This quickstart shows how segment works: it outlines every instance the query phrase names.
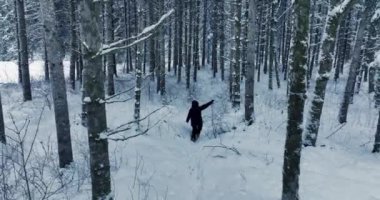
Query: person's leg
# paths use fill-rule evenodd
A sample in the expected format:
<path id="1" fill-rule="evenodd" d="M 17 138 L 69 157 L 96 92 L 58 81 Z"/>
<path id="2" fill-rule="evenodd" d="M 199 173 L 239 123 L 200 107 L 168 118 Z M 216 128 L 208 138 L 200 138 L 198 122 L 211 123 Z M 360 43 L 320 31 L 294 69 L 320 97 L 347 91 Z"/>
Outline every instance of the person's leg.
<path id="1" fill-rule="evenodd" d="M 193 126 L 192 129 L 191 141 L 195 142 L 196 138 L 196 133 L 197 131 L 196 126 Z"/>
<path id="2" fill-rule="evenodd" d="M 202 129 L 202 126 L 204 125 L 200 124 L 197 128 L 196 136 L 196 140 L 198 140 L 199 137 Z"/>

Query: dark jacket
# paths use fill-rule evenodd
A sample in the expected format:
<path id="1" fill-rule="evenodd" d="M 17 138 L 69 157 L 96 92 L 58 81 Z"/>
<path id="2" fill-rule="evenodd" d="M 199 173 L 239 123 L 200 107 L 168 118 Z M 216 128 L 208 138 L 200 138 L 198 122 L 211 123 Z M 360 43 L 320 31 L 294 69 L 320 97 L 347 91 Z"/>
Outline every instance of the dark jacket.
<path id="1" fill-rule="evenodd" d="M 211 101 L 203 105 L 199 106 L 199 104 L 196 100 L 192 101 L 192 106 L 189 111 L 186 121 L 187 123 L 191 118 L 191 126 L 195 126 L 202 125 L 203 123 L 202 117 L 201 115 L 201 111 L 205 109 L 210 106 L 213 102 L 214 100 Z"/>

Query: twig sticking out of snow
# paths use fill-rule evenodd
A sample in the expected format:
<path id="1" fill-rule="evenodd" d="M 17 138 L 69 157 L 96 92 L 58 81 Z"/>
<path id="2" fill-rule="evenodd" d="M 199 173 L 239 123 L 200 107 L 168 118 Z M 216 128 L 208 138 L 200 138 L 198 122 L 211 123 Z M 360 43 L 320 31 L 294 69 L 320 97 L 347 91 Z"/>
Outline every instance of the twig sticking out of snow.
<path id="1" fill-rule="evenodd" d="M 328 136 L 325 138 L 327 139 L 334 135 L 346 125 L 346 123 L 343 123 L 343 124 Z"/>

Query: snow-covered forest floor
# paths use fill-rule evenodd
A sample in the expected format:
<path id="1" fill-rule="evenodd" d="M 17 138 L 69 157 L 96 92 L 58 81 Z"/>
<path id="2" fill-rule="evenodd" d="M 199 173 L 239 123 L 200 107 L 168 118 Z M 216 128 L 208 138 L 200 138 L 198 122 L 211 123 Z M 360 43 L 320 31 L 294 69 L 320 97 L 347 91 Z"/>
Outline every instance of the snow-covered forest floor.
<path id="1" fill-rule="evenodd" d="M 214 79 L 209 68 L 200 70 L 197 83 L 187 91 L 184 84 L 176 84 L 176 78 L 171 75 L 167 76 L 167 105 L 141 122 L 140 131 L 150 129 L 147 134 L 124 141 L 109 141 L 109 147 L 112 175 L 112 185 L 114 194 L 117 200 L 121 199 L 214 200 L 278 200 L 281 196 L 283 153 L 286 131 L 287 108 L 286 85 L 283 81 L 280 89 L 268 90 L 266 76 L 260 83 L 256 83 L 255 94 L 255 123 L 248 127 L 243 123 L 243 112 L 232 110 L 229 102 L 227 82 L 221 82 L 219 77 Z M 317 148 L 304 148 L 302 152 L 300 187 L 300 199 L 313 200 L 380 200 L 380 156 L 371 153 L 377 122 L 377 113 L 372 104 L 372 97 L 367 94 L 367 84 L 362 85 L 362 90 L 354 99 L 354 104 L 350 106 L 348 123 L 342 126 L 337 121 L 338 110 L 344 88 L 345 79 L 341 78 L 337 84 L 330 80 L 327 93 Z M 31 65 L 34 101 L 23 103 L 20 85 L 13 83 L 1 84 L 1 89 L 7 136 L 15 138 L 13 120 L 20 129 L 27 118 L 31 120 L 29 127 L 25 126 L 23 130 L 29 129 L 25 142 L 27 151 L 33 143 L 33 150 L 28 165 L 32 168 L 36 166 L 45 166 L 42 180 L 55 181 L 50 185 L 57 185 L 63 178 L 55 168 L 58 164 L 54 116 L 49 86 L 38 79 L 43 75 L 43 62 L 36 62 Z M 68 90 L 68 99 L 71 122 L 71 131 L 75 162 L 70 169 L 63 172 L 69 181 L 66 188 L 54 195 L 50 199 L 90 199 L 91 195 L 88 162 L 89 162 L 87 132 L 81 125 L 80 117 L 81 107 L 81 94 L 78 88 L 76 91 Z M 197 143 L 190 142 L 191 127 L 185 121 L 192 99 L 198 99 L 202 104 L 214 98 L 215 104 L 203 112 L 204 128 Z M 107 122 L 110 129 L 133 120 L 134 99 L 126 102 L 115 102 L 107 105 Z M 141 107 L 143 117 L 162 106 L 162 99 L 156 92 L 156 85 L 147 78 L 144 83 Z M 17 81 L 16 64 L 9 63 L 0 63 L 0 83 Z M 119 93 L 134 86 L 134 75 L 121 75 L 115 80 Z M 134 124 L 129 131 L 112 136 L 113 140 L 136 134 Z M 120 101 L 133 97 L 133 90 L 112 101 Z M 35 142 L 33 141 L 41 111 L 42 116 Z M 3 149 L 3 154 L 15 154 L 11 148 Z M 305 110 L 305 119 L 308 115 L 309 97 Z M 44 159 L 49 160 L 44 165 L 40 165 Z M 35 189 L 36 200 L 40 193 Z"/>

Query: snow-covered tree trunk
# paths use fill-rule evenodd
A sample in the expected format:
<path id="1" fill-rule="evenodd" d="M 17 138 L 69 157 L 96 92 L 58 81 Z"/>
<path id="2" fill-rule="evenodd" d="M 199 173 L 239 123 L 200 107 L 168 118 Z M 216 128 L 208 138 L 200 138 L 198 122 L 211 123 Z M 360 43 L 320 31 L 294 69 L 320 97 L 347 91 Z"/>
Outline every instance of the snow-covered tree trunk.
<path id="1" fill-rule="evenodd" d="M 337 13 L 336 9 L 342 5 L 338 5 L 339 1 L 337 0 L 333 0 L 331 3 L 331 9 L 328 16 L 326 28 L 325 32 L 326 36 L 322 44 L 322 52 L 318 75 L 316 82 L 313 99 L 311 105 L 310 115 L 306 126 L 306 135 L 304 145 L 309 146 L 315 146 L 317 138 L 324 101 L 326 89 L 333 63 L 333 59 L 334 49 L 336 41 L 336 36 L 339 24 L 341 18 L 346 12 L 352 6 L 354 1 L 352 0 L 350 2 L 347 6 L 345 6 L 341 12 Z"/>
<path id="2" fill-rule="evenodd" d="M 114 42 L 114 33 L 113 12 L 113 0 L 109 0 L 105 1 L 105 38 L 106 44 L 110 44 L 110 43 Z M 116 60 L 115 55 L 114 53 L 110 53 L 106 55 L 107 81 L 107 94 L 110 96 L 115 94 L 114 77 L 114 70 L 116 67 Z"/>
<path id="3" fill-rule="evenodd" d="M 175 18 L 173 19 L 174 23 L 174 36 L 173 57 L 173 61 L 174 75 L 177 75 L 178 64 L 179 60 L 179 56 L 178 52 L 179 48 L 179 21 L 177 20 L 178 16 L 178 4 L 177 0 L 173 0 L 174 2 L 174 7 L 176 8 L 175 13 Z"/>
<path id="4" fill-rule="evenodd" d="M 251 125 L 254 121 L 254 84 L 255 62 L 255 39 L 256 17 L 256 0 L 249 0 L 249 5 L 247 9 L 249 10 L 249 16 L 247 19 L 247 29 L 248 34 L 247 43 L 249 55 L 250 56 L 247 56 L 246 75 L 245 84 L 245 120 L 248 125 Z"/>
<path id="5" fill-rule="evenodd" d="M 236 51 L 235 44 L 235 40 L 234 36 L 235 34 L 234 23 L 235 23 L 234 19 L 235 15 L 235 10 L 236 6 L 234 6 L 235 0 L 233 0 L 231 1 L 230 10 L 230 20 L 229 18 L 230 24 L 230 31 L 229 46 L 230 50 L 229 57 L 230 62 L 229 63 L 229 93 L 230 99 L 232 102 L 233 96 L 233 74 L 232 76 L 234 69 L 234 63 L 235 49 Z"/>
<path id="6" fill-rule="evenodd" d="M 244 0 L 244 13 L 243 17 L 242 40 L 242 77 L 244 77 L 246 76 L 247 66 L 248 44 L 248 34 L 249 8 L 249 0 Z M 253 30 L 255 30 L 254 28 Z"/>
<path id="7" fill-rule="evenodd" d="M 270 31 L 269 30 L 270 38 L 269 43 L 270 49 L 268 53 L 267 54 L 269 53 L 269 74 L 268 72 L 269 78 L 268 85 L 268 89 L 273 90 L 273 73 L 277 63 L 276 61 L 277 57 L 276 52 L 276 46 L 275 37 L 277 34 L 277 25 L 276 12 L 278 4 L 278 0 L 274 0 L 271 4 Z"/>
<path id="8" fill-rule="evenodd" d="M 0 142 L 4 144 L 6 144 L 5 126 L 4 125 L 3 109 L 2 107 L 1 92 L 0 95 Z"/>
<path id="9" fill-rule="evenodd" d="M 63 10 L 65 5 L 58 0 L 41 0 L 41 7 L 43 15 L 44 25 L 44 32 L 45 30 L 49 66 L 50 64 L 50 72 L 52 80 L 51 82 L 53 99 L 58 146 L 59 164 L 61 168 L 67 167 L 73 160 L 72 146 L 70 132 L 70 124 L 68 107 L 65 80 L 63 68 L 63 60 L 65 53 L 62 32 L 64 21 L 65 13 L 57 11 Z"/>
<path id="10" fill-rule="evenodd" d="M 182 72 L 183 62 L 182 48 L 183 44 L 183 37 L 182 39 L 183 33 L 183 1 L 181 0 L 175 0 L 177 4 L 177 8 L 176 12 L 177 14 L 176 18 L 178 25 L 177 27 L 178 31 L 176 36 L 178 40 L 178 48 L 177 46 L 178 52 L 178 63 L 177 76 L 178 74 L 177 82 L 180 83 L 181 81 Z"/>
<path id="11" fill-rule="evenodd" d="M 173 44 L 172 39 L 173 26 L 172 28 L 173 21 L 171 18 L 168 22 L 168 58 L 167 62 L 168 66 L 167 69 L 168 67 L 168 72 L 171 72 L 172 64 L 172 60 L 175 60 L 173 59 L 172 58 L 172 48 Z M 169 6 L 171 6 L 170 4 Z"/>
<path id="12" fill-rule="evenodd" d="M 363 62 L 363 68 L 368 70 L 368 74 L 364 76 L 366 77 L 364 78 L 368 77 L 369 87 L 368 93 L 369 92 L 370 93 L 374 91 L 374 87 L 373 89 L 374 84 L 373 79 L 374 81 L 373 72 L 373 68 L 370 67 L 370 64 L 374 61 L 375 57 L 376 44 L 377 34 L 375 26 L 379 24 L 372 22 L 370 26 L 368 28 L 368 36 L 366 44 L 365 43 Z M 376 21 L 379 21 L 380 23 L 380 19 Z"/>
<path id="13" fill-rule="evenodd" d="M 130 23 L 129 10 L 128 10 L 130 6 L 128 5 L 130 4 L 129 0 L 123 0 L 123 6 L 124 10 L 123 14 L 124 20 L 125 33 L 124 37 L 127 38 L 131 37 L 130 36 L 130 30 L 129 32 L 130 27 L 129 25 Z M 130 60 L 130 50 L 129 48 L 125 50 L 124 69 L 124 73 L 129 73 L 130 65 L 129 58 Z"/>
<path id="14" fill-rule="evenodd" d="M 223 1 L 219 1 L 218 4 L 219 4 L 218 13 L 218 28 L 219 46 L 219 59 L 221 75 L 221 80 L 224 81 L 225 77 L 225 34 L 225 2 Z"/>
<path id="15" fill-rule="evenodd" d="M 48 56 L 47 47 L 46 40 L 46 36 L 44 36 L 44 73 L 45 81 L 47 81 L 47 83 L 50 79 L 49 65 L 48 60 Z"/>
<path id="16" fill-rule="evenodd" d="M 74 91 L 76 86 L 75 81 L 75 72 L 77 60 L 77 51 L 78 53 L 77 42 L 76 25 L 77 24 L 76 15 L 76 9 L 77 5 L 76 0 L 70 0 L 70 25 L 71 31 L 70 29 L 71 41 L 70 46 L 71 50 L 70 63 L 70 73 L 69 71 L 70 77 L 70 81 L 71 87 Z"/>
<path id="17" fill-rule="evenodd" d="M 202 66 L 205 67 L 206 61 L 206 55 L 207 49 L 206 45 L 207 41 L 207 30 L 208 12 L 208 0 L 203 0 L 203 31 L 202 36 L 203 34 L 202 45 Z"/>
<path id="18" fill-rule="evenodd" d="M 283 58 L 282 60 L 283 68 L 284 80 L 288 80 L 289 64 L 289 59 L 291 50 L 290 46 L 292 38 L 292 34 L 293 30 L 292 31 L 293 26 L 293 22 L 291 12 L 292 14 L 293 9 L 292 2 L 288 0 L 287 10 L 288 9 L 289 9 L 285 14 L 286 26 L 284 42 L 284 49 L 282 57 Z"/>
<path id="19" fill-rule="evenodd" d="M 380 63 L 376 63 L 376 66 L 373 67 L 376 68 L 377 73 L 376 88 L 376 93 L 375 100 L 377 108 L 379 111 L 379 116 L 378 121 L 377 128 L 376 132 L 375 137 L 374 147 L 372 152 L 375 153 L 379 153 L 380 151 L 380 111 L 379 107 L 380 97 L 379 99 L 380 93 Z"/>
<path id="20" fill-rule="evenodd" d="M 186 88 L 189 89 L 190 87 L 191 66 L 191 35 L 192 17 L 190 13 L 191 11 L 191 1 L 189 0 L 185 2 L 184 20 L 185 22 L 185 44 L 184 46 L 185 50 L 186 70 Z"/>
<path id="21" fill-rule="evenodd" d="M 368 93 L 372 93 L 375 92 L 375 76 L 376 70 L 375 68 L 371 66 L 369 69 L 368 88 Z"/>
<path id="22" fill-rule="evenodd" d="M 211 24 L 212 38 L 211 61 L 212 68 L 213 72 L 213 77 L 215 78 L 218 71 L 218 65 L 217 67 L 218 61 L 217 55 L 218 37 L 218 0 L 213 0 L 212 7 L 212 15 Z"/>
<path id="23" fill-rule="evenodd" d="M 263 70 L 264 74 L 267 74 L 268 70 L 269 57 L 270 49 L 270 39 L 271 33 L 270 35 L 271 29 L 271 4 L 273 3 L 267 2 L 265 5 L 265 14 L 266 12 L 265 20 L 266 18 L 265 25 L 265 30 L 262 39 L 262 44 L 263 46 L 261 54 L 262 54 L 262 60 Z M 264 36 L 265 34 L 265 38 Z"/>
<path id="24" fill-rule="evenodd" d="M 84 100 L 83 98 L 87 113 L 88 135 L 89 139 L 90 159 L 91 182 L 92 188 L 92 200 L 105 199 L 111 199 L 111 187 L 110 166 L 108 152 L 108 143 L 107 139 L 101 138 L 100 134 L 107 130 L 106 109 L 104 102 L 105 95 L 104 84 L 104 76 L 102 68 L 102 60 L 100 56 L 95 56 L 99 51 L 101 47 L 101 28 L 99 27 L 101 3 L 100 1 L 86 0 L 82 0 L 80 3 L 80 10 L 81 40 L 84 45 L 83 54 L 84 58 L 83 81 L 83 90 Z"/>
<path id="25" fill-rule="evenodd" d="M 298 192 L 299 186 L 300 163 L 302 144 L 302 135 L 303 129 L 302 129 L 304 106 L 306 95 L 306 90 L 305 79 L 306 71 L 305 67 L 307 63 L 307 55 L 304 53 L 307 52 L 308 44 L 309 19 L 310 1 L 300 0 L 295 0 L 293 5 L 294 9 L 294 16 L 295 20 L 294 27 L 294 33 L 293 55 L 290 74 L 289 87 L 288 110 L 287 132 L 285 144 L 284 160 L 283 171 L 282 200 L 298 200 L 299 198 Z"/>
<path id="26" fill-rule="evenodd" d="M 139 126 L 140 114 L 141 97 L 142 75 L 142 55 L 141 50 L 142 48 L 140 44 L 138 44 L 137 47 L 138 47 L 137 50 L 136 64 L 137 64 L 135 68 L 136 68 L 136 77 L 135 96 L 134 114 L 134 118 Z"/>
<path id="27" fill-rule="evenodd" d="M 379 110 L 379 115 L 377 127 L 375 137 L 374 147 L 372 151 L 372 153 L 379 153 L 380 151 L 380 112 Z"/>
<path id="28" fill-rule="evenodd" d="M 260 82 L 261 67 L 260 58 L 261 46 L 260 44 L 262 32 L 263 16 L 263 8 L 264 10 L 263 2 L 265 1 L 261 0 L 258 0 L 257 3 L 258 14 L 257 21 L 257 25 L 259 29 L 257 31 L 257 37 L 256 54 L 256 59 L 257 77 L 257 81 Z"/>
<path id="29" fill-rule="evenodd" d="M 21 85 L 22 83 L 22 73 L 21 58 L 21 54 L 20 39 L 19 34 L 20 36 L 18 21 L 18 11 L 17 0 L 15 0 L 14 3 L 14 12 L 16 24 L 15 22 L 16 35 L 17 51 L 17 56 L 18 74 L 18 81 Z"/>
<path id="30" fill-rule="evenodd" d="M 165 34 L 166 24 L 164 24 L 160 27 L 159 28 L 159 32 L 158 43 L 159 47 L 157 53 L 159 56 L 160 54 L 160 73 L 159 71 L 160 76 L 160 80 L 159 84 L 160 88 L 160 95 L 164 97 L 166 93 L 166 67 L 165 60 L 166 56 L 165 45 Z M 165 14 L 165 2 L 164 0 L 160 0 L 159 3 L 158 7 L 160 11 L 161 12 L 159 12 L 161 16 Z"/>
<path id="31" fill-rule="evenodd" d="M 240 77 L 241 69 L 240 71 L 241 57 L 241 31 L 242 25 L 241 27 L 242 11 L 242 0 L 236 0 L 235 3 L 235 15 L 234 19 L 235 27 L 235 53 L 233 59 L 234 64 L 233 68 L 232 77 L 233 81 L 232 86 L 233 91 L 232 92 L 232 106 L 235 108 L 239 108 L 241 99 L 240 96 Z"/>
<path id="32" fill-rule="evenodd" d="M 200 8 L 201 0 L 195 0 L 194 14 L 195 18 L 194 24 L 194 28 L 193 32 L 194 32 L 193 51 L 193 71 L 194 69 L 193 76 L 193 81 L 196 82 L 197 80 L 197 72 L 200 68 L 199 57 L 199 38 L 200 14 Z"/>
<path id="33" fill-rule="evenodd" d="M 380 108 L 380 65 L 377 65 L 373 68 L 375 68 L 375 93 L 374 97 L 375 101 L 375 108 Z"/>
<path id="34" fill-rule="evenodd" d="M 22 83 L 23 97 L 24 101 L 28 101 L 32 100 L 32 95 L 31 88 L 29 71 L 28 50 L 28 45 L 26 28 L 25 11 L 25 4 L 24 6 L 25 1 L 23 0 L 15 0 L 16 2 L 18 21 L 17 19 L 19 34 L 17 37 L 19 38 L 20 48 L 20 64 L 21 68 L 22 78 L 21 77 Z"/>
<path id="35" fill-rule="evenodd" d="M 365 34 L 365 27 L 369 24 L 372 17 L 375 11 L 376 5 L 376 0 L 365 0 L 365 8 L 362 19 L 359 24 L 359 28 L 357 34 L 352 60 L 351 64 L 348 78 L 345 89 L 343 100 L 340 107 L 339 116 L 339 123 L 343 123 L 347 122 L 347 118 L 348 110 L 351 99 L 354 92 L 355 84 L 358 70 L 360 66 L 361 58 L 361 50 L 363 42 L 363 38 Z"/>
<path id="36" fill-rule="evenodd" d="M 155 74 L 154 73 L 157 67 L 156 56 L 156 35 L 153 35 L 149 40 L 149 53 L 150 59 L 149 57 L 150 62 L 150 66 L 149 70 L 151 78 L 151 79 L 153 82 L 155 78 Z M 148 7 L 149 23 L 152 24 L 154 23 L 155 19 L 155 9 L 154 2 L 150 1 L 146 1 L 148 2 Z"/>

